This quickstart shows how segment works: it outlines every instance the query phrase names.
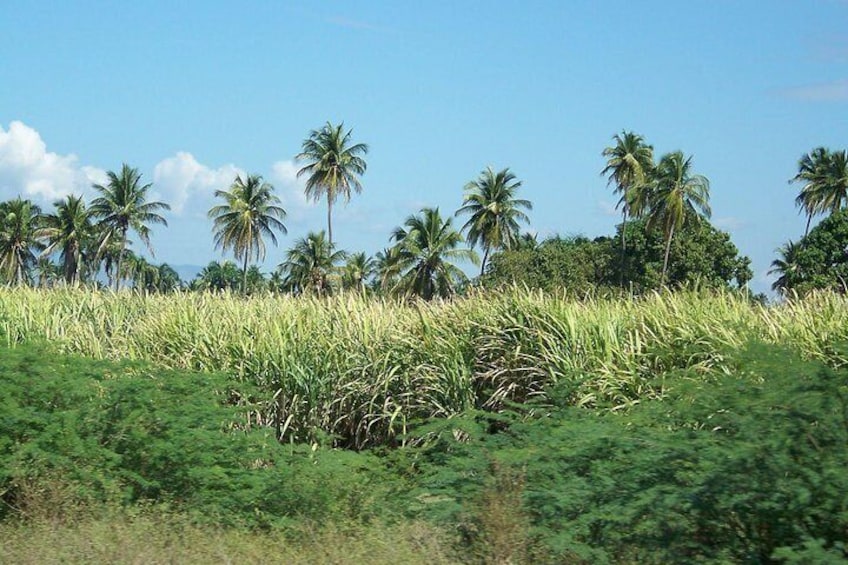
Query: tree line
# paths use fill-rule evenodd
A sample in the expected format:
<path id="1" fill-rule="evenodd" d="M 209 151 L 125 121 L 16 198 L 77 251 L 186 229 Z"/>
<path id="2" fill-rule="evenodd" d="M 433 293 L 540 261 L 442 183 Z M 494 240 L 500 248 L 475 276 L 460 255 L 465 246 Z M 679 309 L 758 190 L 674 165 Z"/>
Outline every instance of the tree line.
<path id="1" fill-rule="evenodd" d="M 700 281 L 713 285 L 746 284 L 751 277 L 748 258 L 740 256 L 727 235 L 710 225 L 710 180 L 693 171 L 693 158 L 677 150 L 655 160 L 653 149 L 641 135 L 623 130 L 601 154 L 606 160 L 601 173 L 619 198 L 616 206 L 623 218 L 615 236 L 594 239 L 553 237 L 541 242 L 521 228 L 530 224 L 531 202 L 518 196 L 522 183 L 508 168 L 497 171 L 488 167 L 465 186 L 462 204 L 453 215 L 443 216 L 438 208 L 425 208 L 409 217 L 389 235 L 391 244 L 373 256 L 341 250 L 333 239 L 332 214 L 335 205 L 361 192 L 368 145 L 352 141 L 352 130 L 329 122 L 308 134 L 297 157 L 307 197 L 327 203 L 327 228 L 296 240 L 269 278 L 250 263 L 265 261 L 268 242 L 276 247 L 279 236 L 286 235 L 286 213 L 272 185 L 256 174 L 238 175 L 229 187 L 214 192 L 218 203 L 208 210 L 215 246 L 241 264 L 212 261 L 187 288 L 201 290 L 273 291 L 323 295 L 341 289 L 429 298 L 450 296 L 467 287 L 470 281 L 456 263 L 463 260 L 480 266 L 479 284 L 491 286 L 517 283 L 539 288 L 605 286 L 644 289 Z M 138 170 L 124 164 L 119 172 L 107 172 L 107 183 L 92 185 L 98 196 L 88 203 L 73 194 L 55 202 L 53 211 L 45 214 L 36 204 L 20 197 L 0 204 L 0 281 L 14 285 L 100 285 L 102 278 L 116 291 L 122 284 L 149 291 L 167 292 L 186 286 L 168 264 L 154 265 L 130 249 L 132 233 L 153 254 L 149 238 L 153 224 L 168 226 L 162 213 L 170 209 L 167 203 L 150 200 L 151 183 L 144 183 Z M 808 215 L 808 230 L 801 242 L 810 242 L 809 223 L 815 215 L 838 212 L 848 204 L 846 152 L 817 148 L 799 161 L 799 173 L 791 181 L 804 183 L 795 203 Z M 772 266 L 779 277 L 774 288 L 781 291 L 822 285 L 809 277 L 811 266 L 797 267 L 801 246 L 790 241 Z M 454 216 L 467 218 L 460 228 L 453 224 Z"/>

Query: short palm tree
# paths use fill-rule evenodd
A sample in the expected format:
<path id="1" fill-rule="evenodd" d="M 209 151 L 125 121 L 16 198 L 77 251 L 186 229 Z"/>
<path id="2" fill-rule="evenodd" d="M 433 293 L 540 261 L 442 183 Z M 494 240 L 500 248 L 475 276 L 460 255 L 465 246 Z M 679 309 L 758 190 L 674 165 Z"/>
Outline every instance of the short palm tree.
<path id="1" fill-rule="evenodd" d="M 638 218 L 646 211 L 651 186 L 650 177 L 654 167 L 653 147 L 645 143 L 643 136 L 631 132 L 624 131 L 614 136 L 615 145 L 604 149 L 601 156 L 607 157 L 607 163 L 600 175 L 608 177 L 607 185 L 614 184 L 616 193 L 620 195 L 616 208 L 621 208 L 623 219 L 621 234 L 621 259 L 622 287 L 624 283 L 624 264 L 626 249 L 626 225 L 628 216 Z"/>
<path id="2" fill-rule="evenodd" d="M 274 230 L 286 235 L 287 230 L 282 221 L 286 215 L 285 210 L 279 206 L 280 200 L 273 193 L 273 186 L 263 181 L 260 175 L 250 175 L 243 179 L 239 174 L 228 191 L 221 190 L 215 191 L 215 196 L 224 199 L 224 204 L 215 206 L 209 210 L 208 215 L 214 221 L 215 245 L 225 251 L 232 248 L 235 258 L 243 261 L 242 288 L 243 293 L 247 293 L 248 261 L 252 257 L 259 261 L 264 260 L 266 252 L 264 238 L 268 237 L 276 247 L 277 240 Z"/>
<path id="3" fill-rule="evenodd" d="M 374 269 L 377 276 L 375 283 L 383 293 L 387 293 L 392 292 L 396 287 L 403 269 L 403 259 L 404 259 L 400 245 L 396 245 L 385 249 L 376 253 L 374 261 Z"/>
<path id="4" fill-rule="evenodd" d="M 478 264 L 480 259 L 473 250 L 459 247 L 463 241 L 461 234 L 453 228 L 451 218 L 443 219 L 440 214 L 438 208 L 423 208 L 419 214 L 410 216 L 406 220 L 403 227 L 396 228 L 392 236 L 400 248 L 402 273 L 399 285 L 408 295 L 417 295 L 427 300 L 437 297 L 447 297 L 455 293 L 457 284 L 468 279 L 464 274 L 451 260 L 459 259 Z"/>
<path id="5" fill-rule="evenodd" d="M 682 227 L 684 222 L 712 215 L 709 203 L 709 181 L 705 176 L 692 174 L 692 157 L 685 157 L 682 152 L 678 151 L 663 156 L 656 167 L 653 191 L 649 204 L 648 219 L 648 229 L 662 228 L 666 242 L 661 283 L 665 285 L 671 243 L 674 233 Z"/>
<path id="6" fill-rule="evenodd" d="M 366 282 L 374 271 L 374 261 L 363 252 L 348 255 L 348 256 L 342 272 L 342 284 L 344 288 L 360 292 L 364 292 L 366 287 Z"/>
<path id="7" fill-rule="evenodd" d="M 31 268 L 37 261 L 36 253 L 44 247 L 36 240 L 41 220 L 41 212 L 39 207 L 30 201 L 19 198 L 0 203 L 0 273 L 7 281 L 20 285 L 29 281 L 29 273 Z"/>
<path id="8" fill-rule="evenodd" d="M 286 261 L 279 266 L 280 271 L 285 277 L 285 287 L 300 293 L 313 292 L 320 296 L 330 291 L 330 278 L 337 268 L 338 264 L 345 260 L 346 256 L 345 251 L 335 251 L 323 231 L 315 233 L 311 232 L 304 238 L 299 239 L 286 255 Z"/>
<path id="9" fill-rule="evenodd" d="M 55 212 L 44 216 L 38 235 L 47 245 L 41 255 L 51 255 L 58 251 L 62 262 L 64 278 L 67 284 L 75 285 L 79 283 L 84 248 L 94 235 L 91 217 L 81 196 L 68 195 L 65 199 L 54 201 Z"/>
<path id="10" fill-rule="evenodd" d="M 462 229 L 470 246 L 474 247 L 480 244 L 484 252 L 481 264 L 481 276 L 484 274 L 486 263 L 491 251 L 501 249 L 511 249 L 517 243 L 519 236 L 519 223 L 529 223 L 529 219 L 522 209 L 532 210 L 531 201 L 514 198 L 522 183 L 506 168 L 496 173 L 489 167 L 480 174 L 479 178 L 466 184 L 463 206 L 457 211 L 455 215 L 466 214 L 471 216 Z"/>
<path id="11" fill-rule="evenodd" d="M 790 240 L 778 249 L 780 257 L 772 262 L 768 274 L 775 274 L 779 275 L 778 279 L 772 284 L 772 290 L 785 294 L 790 289 L 797 285 L 801 280 L 801 272 L 798 263 L 798 257 L 803 245 L 796 243 Z"/>
<path id="12" fill-rule="evenodd" d="M 363 143 L 353 144 L 351 140 L 352 130 L 344 131 L 344 124 L 333 125 L 327 122 L 322 129 L 311 131 L 309 137 L 303 142 L 301 153 L 295 158 L 306 163 L 297 173 L 298 177 L 307 176 L 305 191 L 307 196 L 317 201 L 325 197 L 328 205 L 327 220 L 327 232 L 330 246 L 333 244 L 331 218 L 333 205 L 340 195 L 348 202 L 352 192 L 359 193 L 363 190 L 358 177 L 365 173 L 367 165 L 362 156 L 368 153 L 368 146 Z"/>
<path id="13" fill-rule="evenodd" d="M 124 163 L 119 175 L 112 171 L 107 172 L 108 181 L 106 185 L 94 184 L 93 188 L 101 195 L 91 202 L 91 215 L 99 220 L 103 235 L 101 249 L 105 249 L 113 239 L 118 241 L 118 249 L 116 271 L 118 275 L 114 277 L 114 289 L 118 289 L 122 271 L 121 263 L 127 246 L 128 233 L 131 228 L 152 254 L 153 250 L 149 240 L 150 232 L 149 224 L 159 224 L 167 226 L 167 222 L 158 212 L 170 210 L 169 204 L 156 201 L 148 201 L 148 192 L 153 184 L 142 184 L 141 175 L 137 170 Z"/>

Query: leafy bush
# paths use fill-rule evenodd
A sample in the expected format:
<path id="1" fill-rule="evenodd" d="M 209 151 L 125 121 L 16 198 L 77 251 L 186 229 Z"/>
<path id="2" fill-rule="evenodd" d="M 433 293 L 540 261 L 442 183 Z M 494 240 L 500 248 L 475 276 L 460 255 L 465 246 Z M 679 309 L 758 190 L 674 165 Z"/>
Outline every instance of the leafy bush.
<path id="1" fill-rule="evenodd" d="M 593 412 L 560 406 L 549 407 L 543 417 L 516 414 L 512 419 L 479 413 L 439 432 L 432 426 L 421 430 L 434 440 L 419 453 L 416 497 L 409 510 L 414 515 L 462 521 L 464 510 L 492 497 L 484 488 L 492 460 L 498 468 L 520 470 L 524 482 L 523 507 L 514 511 L 529 515 L 533 528 L 527 542 L 535 561 L 638 562 L 642 563 L 763 562 L 817 555 L 846 558 L 845 543 L 848 532 L 848 381 L 848 372 L 805 361 L 775 346 L 759 345 L 738 356 L 735 370 L 707 379 L 684 371 L 669 380 L 666 399 L 641 403 L 624 413 Z"/>
<path id="2" fill-rule="evenodd" d="M 233 424 L 242 419 L 218 391 L 227 390 L 227 379 L 215 374 L 167 371 L 136 363 L 108 363 L 54 355 L 42 346 L 26 346 L 4 351 L 0 357 L 0 493 L 3 499 L 0 517 L 14 509 L 25 517 L 100 503 L 124 504 L 147 500 L 172 503 L 207 520 L 224 523 L 269 524 L 293 517 L 314 521 L 337 517 L 347 520 L 367 519 L 384 506 L 379 494 L 389 481 L 381 479 L 373 455 L 352 453 L 314 452 L 309 446 L 285 447 L 264 431 L 243 431 Z"/>

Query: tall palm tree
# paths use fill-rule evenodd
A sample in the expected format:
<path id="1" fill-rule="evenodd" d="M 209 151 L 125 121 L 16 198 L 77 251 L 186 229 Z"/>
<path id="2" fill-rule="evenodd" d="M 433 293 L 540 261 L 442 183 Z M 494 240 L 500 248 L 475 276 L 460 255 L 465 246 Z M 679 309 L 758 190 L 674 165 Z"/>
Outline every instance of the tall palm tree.
<path id="1" fill-rule="evenodd" d="M 463 205 L 455 214 L 470 214 L 470 218 L 463 227 L 469 245 L 473 247 L 479 243 L 484 251 L 481 267 L 481 277 L 484 273 L 487 260 L 491 250 L 512 248 L 517 242 L 519 235 L 519 222 L 529 223 L 529 218 L 521 209 L 532 210 L 531 201 L 515 198 L 515 194 L 522 183 L 506 168 L 496 173 L 489 167 L 480 174 L 479 178 L 466 184 Z"/>
<path id="2" fill-rule="evenodd" d="M 352 192 L 359 193 L 363 190 L 358 177 L 365 173 L 367 165 L 362 156 L 368 153 L 368 146 L 363 143 L 351 144 L 352 129 L 344 132 L 344 124 L 333 125 L 328 121 L 322 129 L 311 131 L 308 138 L 303 141 L 301 153 L 297 155 L 296 159 L 307 163 L 297 173 L 298 178 L 306 174 L 307 179 L 305 190 L 307 196 L 317 201 L 325 197 L 328 205 L 327 218 L 327 232 L 330 246 L 333 244 L 331 218 L 333 205 L 340 195 L 348 202 Z"/>
<path id="3" fill-rule="evenodd" d="M 83 250 L 86 245 L 93 236 L 93 228 L 90 215 L 81 196 L 68 195 L 65 199 L 54 201 L 55 213 L 44 216 L 41 227 L 38 232 L 38 236 L 45 241 L 46 245 L 42 255 L 50 255 L 59 251 L 62 262 L 64 278 L 67 284 L 75 285 L 80 282 L 80 272 L 82 264 Z"/>
<path id="4" fill-rule="evenodd" d="M 796 182 L 803 183 L 800 191 L 795 200 L 796 205 L 804 211 L 807 216 L 806 226 L 804 236 L 808 235 L 813 216 L 824 211 L 823 198 L 827 191 L 827 171 L 831 157 L 830 151 L 823 147 L 818 147 L 801 157 L 798 163 L 798 173 L 791 179 L 790 183 Z"/>
<path id="5" fill-rule="evenodd" d="M 607 163 L 600 175 L 608 177 L 607 185 L 615 183 L 615 192 L 621 195 L 616 207 L 621 208 L 623 218 L 621 234 L 621 285 L 624 286 L 624 263 L 626 251 L 626 225 L 628 216 L 638 218 L 646 211 L 650 188 L 650 176 L 654 167 L 653 147 L 645 143 L 643 136 L 627 131 L 614 135 L 615 145 L 604 149 L 601 156 L 607 157 Z"/>
<path id="6" fill-rule="evenodd" d="M 37 261 L 36 253 L 44 247 L 37 241 L 37 235 L 41 219 L 41 212 L 39 207 L 30 201 L 19 198 L 0 203 L 0 273 L 9 281 L 19 285 L 23 284 L 29 280 L 29 270 Z"/>
<path id="7" fill-rule="evenodd" d="M 654 191 L 650 200 L 648 215 L 648 230 L 658 226 L 662 228 L 666 242 L 661 284 L 665 284 L 671 243 L 674 234 L 687 220 L 711 216 L 711 210 L 709 204 L 709 181 L 705 176 L 692 174 L 692 157 L 685 157 L 682 152 L 678 151 L 663 156 L 657 165 L 654 182 Z"/>
<path id="8" fill-rule="evenodd" d="M 440 214 L 438 208 L 423 208 L 419 214 L 410 216 L 406 220 L 403 227 L 396 228 L 391 238 L 400 245 L 401 265 L 404 272 L 401 278 L 400 285 L 407 294 L 414 294 L 428 300 L 436 296 L 446 297 L 455 293 L 457 283 L 467 280 L 464 272 L 449 261 L 456 259 L 467 260 L 477 265 L 480 259 L 473 250 L 458 247 L 464 242 L 461 234 L 452 227 L 451 218 L 443 219 Z"/>
<path id="9" fill-rule="evenodd" d="M 156 201 L 151 202 L 147 200 L 152 183 L 142 184 L 139 170 L 123 164 L 119 175 L 112 171 L 107 172 L 108 181 L 106 185 L 94 184 L 93 188 L 101 195 L 91 202 L 91 216 L 98 218 L 105 235 L 100 249 L 105 249 L 111 240 L 115 239 L 119 241 L 116 271 L 119 275 L 113 278 L 115 291 L 119 287 L 122 270 L 121 262 L 127 245 L 128 233 L 131 228 L 152 254 L 153 250 L 149 240 L 150 230 L 147 224 L 161 224 L 167 226 L 167 221 L 157 212 L 170 210 L 170 205 Z"/>
<path id="10" fill-rule="evenodd" d="M 796 243 L 790 240 L 778 249 L 780 257 L 772 262 L 768 274 L 779 274 L 778 278 L 772 285 L 772 290 L 785 293 L 800 282 L 802 277 L 801 271 L 798 262 L 798 257 L 803 245 Z"/>
<path id="11" fill-rule="evenodd" d="M 248 260 L 253 257 L 260 261 L 264 259 L 266 251 L 264 239 L 267 235 L 276 247 L 277 241 L 274 229 L 285 235 L 288 231 L 282 221 L 286 215 L 285 210 L 279 206 L 281 200 L 273 194 L 273 186 L 263 181 L 260 175 L 250 175 L 243 179 L 239 174 L 228 191 L 220 190 L 216 191 L 215 196 L 224 199 L 224 204 L 215 206 L 209 210 L 208 215 L 214 221 L 215 245 L 223 250 L 232 249 L 236 259 L 243 260 L 242 292 L 247 294 Z"/>
<path id="12" fill-rule="evenodd" d="M 314 291 L 319 296 L 324 294 L 330 290 L 330 276 L 336 269 L 338 264 L 346 259 L 345 251 L 335 251 L 333 246 L 325 236 L 325 232 L 316 232 L 310 232 L 307 236 L 296 241 L 294 247 L 287 252 L 285 262 L 279 265 L 279 269 L 285 276 L 285 286 L 293 290 L 303 293 Z"/>

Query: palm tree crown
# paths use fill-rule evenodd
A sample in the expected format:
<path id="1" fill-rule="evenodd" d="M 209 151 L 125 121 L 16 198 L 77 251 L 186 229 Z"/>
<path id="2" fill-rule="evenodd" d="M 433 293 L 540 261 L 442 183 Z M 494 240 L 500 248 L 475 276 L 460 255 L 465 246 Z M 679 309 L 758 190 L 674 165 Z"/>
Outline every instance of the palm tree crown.
<path id="1" fill-rule="evenodd" d="M 344 124 L 333 125 L 328 121 L 322 129 L 311 131 L 309 137 L 303 142 L 301 153 L 297 155 L 296 160 L 307 162 L 297 173 L 298 177 L 307 175 L 305 191 L 307 196 L 317 201 L 325 197 L 328 205 L 327 230 L 330 245 L 333 241 L 331 218 L 333 205 L 340 195 L 348 202 L 352 192 L 360 193 L 362 189 L 359 177 L 365 173 L 367 165 L 362 156 L 368 153 L 368 146 L 363 143 L 351 144 L 352 129 L 344 133 Z"/>
<path id="2" fill-rule="evenodd" d="M 79 284 L 82 258 L 84 248 L 93 236 L 93 229 L 90 212 L 86 208 L 82 196 L 68 195 L 65 199 L 54 201 L 55 213 L 44 216 L 41 227 L 38 233 L 47 245 L 41 255 L 49 255 L 59 251 L 62 262 L 65 281 L 69 284 Z"/>
<path id="3" fill-rule="evenodd" d="M 485 270 L 486 262 L 490 252 L 497 249 L 510 249 L 516 244 L 519 236 L 519 222 L 529 223 L 529 218 L 521 209 L 532 210 L 532 205 L 530 201 L 515 198 L 515 194 L 522 183 L 506 168 L 496 173 L 489 167 L 480 174 L 479 178 L 465 185 L 465 195 L 463 205 L 455 214 L 470 214 L 470 218 L 463 227 L 468 243 L 473 247 L 479 243 L 484 251 L 481 267 L 481 276 Z"/>
<path id="4" fill-rule="evenodd" d="M 678 151 L 663 156 L 657 166 L 654 181 L 653 192 L 649 203 L 648 222 L 648 229 L 662 228 L 666 239 L 666 247 L 662 275 L 663 284 L 666 278 L 671 241 L 675 231 L 679 230 L 685 221 L 703 216 L 708 218 L 711 214 L 709 203 L 709 181 L 705 176 L 692 174 L 691 167 L 692 156 L 686 158 L 682 152 Z"/>
<path id="5" fill-rule="evenodd" d="M 772 285 L 772 290 L 785 293 L 794 286 L 802 279 L 802 275 L 798 260 L 802 247 L 800 243 L 793 242 L 790 240 L 778 249 L 780 257 L 772 262 L 768 274 L 779 274 L 778 278 Z"/>
<path id="6" fill-rule="evenodd" d="M 285 235 L 288 231 L 282 221 L 286 215 L 285 210 L 279 206 L 280 200 L 273 193 L 273 186 L 263 181 L 260 175 L 250 175 L 245 178 L 238 174 L 229 190 L 216 190 L 215 196 L 224 200 L 224 204 L 215 206 L 209 210 L 208 215 L 213 221 L 215 246 L 224 250 L 232 249 L 235 257 L 243 261 L 242 291 L 247 293 L 247 276 L 249 259 L 263 260 L 266 253 L 264 238 L 268 237 L 274 245 L 278 245 L 274 229 Z"/>
<path id="7" fill-rule="evenodd" d="M 455 293 L 457 284 L 466 280 L 465 274 L 449 260 L 454 259 L 465 259 L 477 265 L 479 259 L 472 250 L 458 247 L 463 241 L 461 234 L 453 228 L 450 217 L 443 220 L 437 208 L 425 208 L 417 215 L 408 216 L 403 227 L 396 228 L 392 236 L 400 248 L 402 275 L 400 285 L 407 294 L 414 294 L 426 299 L 449 296 Z"/>
<path id="8" fill-rule="evenodd" d="M 800 159 L 798 165 L 799 172 L 789 181 L 804 183 L 795 201 L 797 206 L 803 210 L 807 216 L 805 235 L 809 232 L 811 220 L 814 215 L 826 213 L 833 213 L 848 205 L 848 150 L 832 151 L 823 147 L 818 147 Z"/>
<path id="9" fill-rule="evenodd" d="M 108 181 L 106 185 L 94 184 L 93 188 L 101 195 L 91 202 L 91 215 L 99 220 L 99 224 L 103 231 L 103 240 L 100 247 L 104 250 L 111 240 L 118 239 L 117 276 L 113 279 L 116 291 L 120 283 L 122 258 L 127 245 L 128 230 L 132 229 L 149 250 L 153 253 L 149 238 L 150 232 L 149 224 L 161 224 L 167 226 L 167 221 L 157 212 L 170 210 L 170 205 L 157 201 L 147 202 L 148 192 L 153 184 L 142 184 L 139 170 L 123 163 L 120 175 L 112 171 L 107 172 Z"/>

